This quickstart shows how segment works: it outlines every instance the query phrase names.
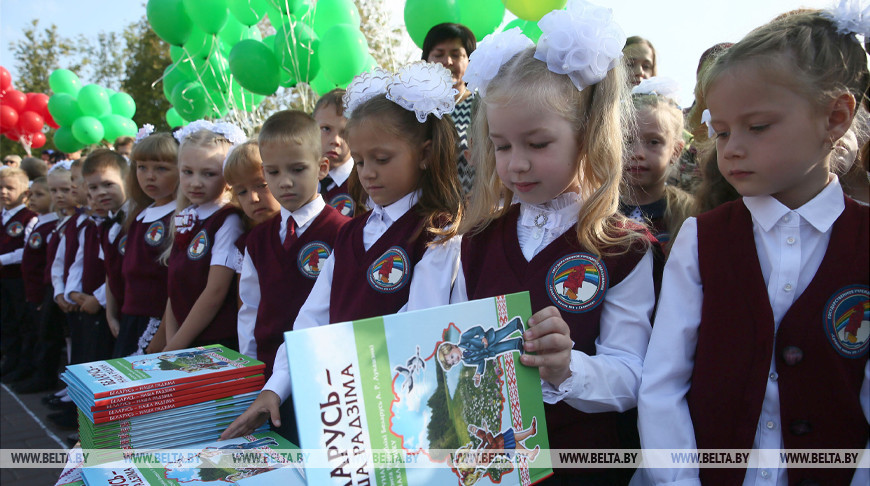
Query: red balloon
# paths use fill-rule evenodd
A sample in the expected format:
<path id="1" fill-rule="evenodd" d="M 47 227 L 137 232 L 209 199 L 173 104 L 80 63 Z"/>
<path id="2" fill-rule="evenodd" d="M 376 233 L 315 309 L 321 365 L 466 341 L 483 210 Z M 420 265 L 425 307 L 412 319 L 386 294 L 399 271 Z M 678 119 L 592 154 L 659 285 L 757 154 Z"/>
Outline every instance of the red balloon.
<path id="1" fill-rule="evenodd" d="M 8 130 L 14 129 L 17 125 L 19 117 L 18 112 L 11 106 L 3 104 L 5 105 L 0 105 L 0 125 Z"/>
<path id="2" fill-rule="evenodd" d="M 19 142 L 20 135 L 18 131 L 15 128 L 7 130 L 7 131 L 4 135 L 9 139 L 15 142 Z"/>
<path id="3" fill-rule="evenodd" d="M 52 128 L 57 129 L 59 128 L 59 125 L 56 123 L 48 110 L 46 110 L 46 113 L 43 118 L 44 118 L 45 123 Z"/>
<path id="4" fill-rule="evenodd" d="M 11 75 L 8 70 L 4 67 L 0 66 L 0 91 L 4 91 L 10 88 L 12 84 Z"/>
<path id="5" fill-rule="evenodd" d="M 19 115 L 19 119 L 17 125 L 19 132 L 28 134 L 32 133 L 41 132 L 44 122 L 43 117 L 33 111 L 25 111 Z"/>
<path id="6" fill-rule="evenodd" d="M 22 112 L 26 104 L 27 99 L 25 94 L 17 90 L 11 89 L 7 90 L 3 98 L 4 104 L 12 108 L 17 112 Z"/>
<path id="7" fill-rule="evenodd" d="M 40 93 L 27 93 L 26 96 L 27 99 L 24 111 L 31 111 L 36 113 L 45 118 L 45 113 L 48 113 L 47 107 L 49 98 L 46 94 Z"/>
<path id="8" fill-rule="evenodd" d="M 31 143 L 31 148 L 40 148 L 44 146 L 46 142 L 46 135 L 41 132 L 37 132 L 30 135 Z"/>

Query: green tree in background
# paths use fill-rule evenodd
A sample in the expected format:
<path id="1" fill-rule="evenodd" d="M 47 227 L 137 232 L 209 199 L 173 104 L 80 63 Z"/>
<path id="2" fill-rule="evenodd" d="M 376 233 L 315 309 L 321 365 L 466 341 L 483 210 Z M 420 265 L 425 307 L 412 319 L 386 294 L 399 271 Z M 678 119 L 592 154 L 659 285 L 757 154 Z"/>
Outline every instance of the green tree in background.
<path id="1" fill-rule="evenodd" d="M 157 82 L 162 77 L 164 69 L 171 63 L 168 44 L 159 38 L 150 27 L 145 16 L 139 21 L 128 26 L 123 33 L 126 44 L 126 63 L 125 76 L 121 83 L 121 91 L 128 93 L 135 100 L 137 108 L 133 120 L 140 127 L 147 123 L 153 124 L 159 132 L 169 129 L 164 115 L 171 105 L 162 92 L 162 85 Z"/>

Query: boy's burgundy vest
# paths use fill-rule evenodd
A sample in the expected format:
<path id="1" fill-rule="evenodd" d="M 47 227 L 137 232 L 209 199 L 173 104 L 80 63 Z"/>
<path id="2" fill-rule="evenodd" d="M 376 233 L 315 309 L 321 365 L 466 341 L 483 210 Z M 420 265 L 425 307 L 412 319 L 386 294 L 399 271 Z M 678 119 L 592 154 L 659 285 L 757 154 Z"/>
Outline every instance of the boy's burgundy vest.
<path id="1" fill-rule="evenodd" d="M 21 266 L 22 276 L 24 281 L 26 302 L 40 304 L 45 295 L 46 284 L 44 280 L 45 269 L 47 262 L 48 235 L 54 230 L 57 220 L 53 220 L 36 226 L 31 233 L 24 247 Z"/>
<path id="2" fill-rule="evenodd" d="M 174 316 L 179 326 L 185 321 L 193 306 L 206 286 L 211 264 L 211 252 L 217 233 L 229 215 L 241 213 L 236 207 L 226 205 L 207 218 L 196 222 L 191 230 L 187 233 L 191 237 L 181 238 L 178 233 L 168 261 L 168 295 L 170 299 Z M 235 338 L 237 334 L 237 294 L 236 279 L 232 278 L 230 287 L 219 310 L 212 320 L 196 339 L 197 342 L 213 342 Z"/>
<path id="3" fill-rule="evenodd" d="M 83 294 L 93 295 L 98 288 L 106 282 L 106 272 L 104 263 L 100 260 L 99 255 L 101 240 L 101 227 L 88 217 L 84 227 L 85 234 L 84 241 L 83 259 L 82 290 Z"/>
<path id="4" fill-rule="evenodd" d="M 57 220 L 54 227 L 51 231 L 47 240 L 46 255 L 46 264 L 44 274 L 44 283 L 47 285 L 52 285 L 51 274 L 51 268 L 55 259 L 59 247 L 61 236 L 64 232 L 66 227 L 71 224 L 75 224 L 74 222 L 78 215 L 74 214 L 65 220 L 61 219 Z"/>
<path id="5" fill-rule="evenodd" d="M 167 300 L 167 268 L 157 260 L 165 249 L 171 217 L 175 214 L 171 212 L 157 220 L 149 223 L 141 221 L 133 221 L 128 231 L 122 266 L 124 285 L 124 301 L 121 311 L 124 315 L 160 318 L 164 313 Z"/>
<path id="6" fill-rule="evenodd" d="M 294 242 L 288 250 L 284 249 L 279 233 L 282 217 L 280 213 L 268 221 L 253 228 L 248 234 L 246 241 L 246 249 L 258 274 L 260 298 L 254 334 L 257 346 L 257 359 L 266 363 L 267 376 L 271 375 L 276 352 L 283 340 L 283 333 L 292 329 L 299 311 L 309 294 L 324 262 L 331 252 L 340 229 L 350 220 L 327 204 L 298 240 Z"/>
<path id="7" fill-rule="evenodd" d="M 330 299 L 330 324 L 396 313 L 407 303 L 414 265 L 421 259 L 431 238 L 422 228 L 423 219 L 417 212 L 419 206 L 415 205 L 389 227 L 367 252 L 363 248 L 363 230 L 371 212 L 357 216 L 342 229 L 337 239 L 334 254 L 335 264 Z"/>
<path id="8" fill-rule="evenodd" d="M 596 355 L 595 341 L 599 334 L 603 298 L 609 288 L 619 284 L 635 267 L 645 253 L 643 249 L 634 249 L 622 255 L 597 259 L 577 242 L 573 228 L 552 242 L 530 261 L 526 261 L 518 241 L 517 228 L 519 205 L 514 205 L 505 216 L 496 220 L 480 233 L 463 237 L 461 253 L 462 270 L 465 278 L 469 300 L 484 298 L 516 292 L 529 291 L 533 313 L 555 304 L 569 326 L 575 349 L 590 355 Z M 555 449 L 614 449 L 626 446 L 620 440 L 619 413 L 613 412 L 587 414 L 560 402 L 554 405 L 544 404 L 551 447 Z M 577 300 L 566 294 L 577 294 L 578 286 L 584 283 L 598 285 L 594 293 Z"/>
<path id="9" fill-rule="evenodd" d="M 752 216 L 740 199 L 698 216 L 698 259 L 704 295 L 692 381 L 688 402 L 699 449 L 747 449 L 752 448 L 768 378 L 771 356 L 775 359 L 780 400 L 781 430 L 785 449 L 864 449 L 870 429 L 858 401 L 868 355 L 868 337 L 851 342 L 844 336 L 852 320 L 854 332 L 869 319 L 868 283 L 868 217 L 868 209 L 847 198 L 845 210 L 835 222 L 826 253 L 811 283 L 784 315 L 777 332 L 754 242 Z M 811 480 L 816 484 L 848 484 L 855 470 L 851 468 L 788 469 L 789 485 Z M 740 484 L 745 474 L 745 469 L 700 469 L 703 484 Z"/>
<path id="10" fill-rule="evenodd" d="M 338 210 L 340 213 L 349 217 L 353 217 L 355 209 L 355 202 L 348 192 L 348 178 L 340 185 L 338 185 L 327 191 L 322 196 L 325 202 L 330 206 Z"/>
<path id="11" fill-rule="evenodd" d="M 109 225 L 102 225 L 101 230 L 100 244 L 103 251 L 104 260 L 103 263 L 106 275 L 106 283 L 120 308 L 123 304 L 124 298 L 124 281 L 122 269 L 124 246 L 126 243 L 126 232 L 123 230 L 123 223 L 119 223 L 122 229 L 111 242 L 108 235 L 114 223 L 109 223 Z"/>
<path id="12" fill-rule="evenodd" d="M 11 217 L 3 227 L 3 231 L 0 235 L 0 255 L 13 252 L 18 249 L 23 248 L 25 243 L 24 239 L 26 226 L 31 220 L 38 216 L 26 207 L 19 210 L 15 215 Z M 0 278 L 7 279 L 14 279 L 22 277 L 21 268 L 21 264 L 13 264 L 0 266 Z"/>

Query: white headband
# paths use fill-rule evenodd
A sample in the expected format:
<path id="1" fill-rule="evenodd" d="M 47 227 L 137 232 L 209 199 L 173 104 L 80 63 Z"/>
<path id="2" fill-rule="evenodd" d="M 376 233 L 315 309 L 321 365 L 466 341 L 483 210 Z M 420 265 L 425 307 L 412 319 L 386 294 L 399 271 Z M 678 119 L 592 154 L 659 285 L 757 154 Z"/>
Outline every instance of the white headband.
<path id="1" fill-rule="evenodd" d="M 241 129 L 231 123 L 223 122 L 213 122 L 206 120 L 196 120 L 176 131 L 174 135 L 179 144 L 182 144 L 186 138 L 192 134 L 202 130 L 207 130 L 223 136 L 235 146 L 247 140 L 247 137 Z"/>
<path id="2" fill-rule="evenodd" d="M 671 78 L 660 76 L 656 76 L 642 80 L 638 85 L 633 87 L 631 91 L 631 95 L 654 95 L 663 97 L 669 99 L 678 106 L 680 105 L 678 98 L 680 87 L 677 81 Z"/>
<path id="3" fill-rule="evenodd" d="M 154 125 L 146 123 L 139 129 L 134 141 L 135 144 L 137 144 L 149 136 L 153 133 L 155 128 Z"/>
<path id="4" fill-rule="evenodd" d="M 870 4 L 862 8 L 860 0 L 841 0 L 838 6 L 824 11 L 822 14 L 833 21 L 837 28 L 837 32 L 842 35 L 859 34 L 866 38 L 870 36 Z"/>

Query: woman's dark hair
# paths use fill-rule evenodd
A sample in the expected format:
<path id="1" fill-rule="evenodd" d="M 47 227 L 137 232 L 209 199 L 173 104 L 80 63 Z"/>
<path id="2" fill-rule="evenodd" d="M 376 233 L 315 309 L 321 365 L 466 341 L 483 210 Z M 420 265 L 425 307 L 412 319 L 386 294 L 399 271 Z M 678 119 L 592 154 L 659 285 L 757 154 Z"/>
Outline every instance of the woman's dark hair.
<path id="1" fill-rule="evenodd" d="M 461 24 L 453 23 L 441 23 L 431 28 L 428 32 L 424 40 L 422 48 L 422 60 L 428 61 L 429 55 L 436 45 L 448 40 L 455 39 L 459 39 L 466 51 L 466 55 L 470 56 L 476 48 L 476 40 L 475 36 L 469 28 Z"/>

